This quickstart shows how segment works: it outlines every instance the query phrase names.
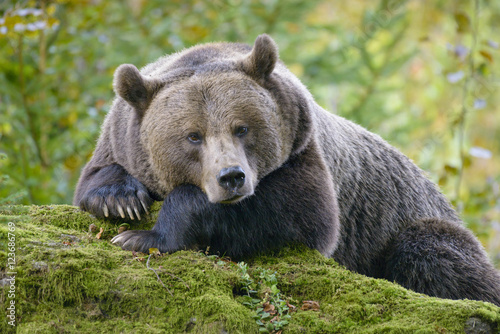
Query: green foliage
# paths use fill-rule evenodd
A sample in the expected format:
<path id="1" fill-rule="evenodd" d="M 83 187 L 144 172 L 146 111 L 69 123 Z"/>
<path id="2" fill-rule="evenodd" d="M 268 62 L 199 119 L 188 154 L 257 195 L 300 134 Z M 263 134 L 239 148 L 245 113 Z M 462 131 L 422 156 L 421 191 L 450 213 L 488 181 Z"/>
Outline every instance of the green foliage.
<path id="1" fill-rule="evenodd" d="M 112 76 L 118 64 L 127 63 L 143 66 L 161 56 L 195 44 L 220 40 L 252 43 L 257 35 L 264 32 L 271 34 L 279 45 L 282 60 L 309 88 L 319 103 L 327 109 L 353 120 L 385 138 L 415 161 L 437 182 L 481 240 L 494 259 L 500 265 L 500 116 L 496 106 L 500 105 L 498 90 L 499 54 L 500 2 L 483 0 L 457 2 L 389 0 L 344 2 L 332 0 L 299 1 L 239 0 L 203 1 L 199 0 L 143 1 L 15 0 L 0 3 L 0 203 L 36 204 L 69 203 L 81 168 L 91 156 L 100 127 L 113 99 Z"/>
<path id="2" fill-rule="evenodd" d="M 240 261 L 237 265 L 240 278 L 241 290 L 247 294 L 241 297 L 241 303 L 256 312 L 253 316 L 259 326 L 259 332 L 264 333 L 275 333 L 281 330 L 288 324 L 291 317 L 289 313 L 289 307 L 287 301 L 283 299 L 277 286 L 278 282 L 276 275 L 269 270 L 257 268 L 253 271 L 258 275 L 259 280 L 256 282 L 250 276 L 248 264 Z"/>

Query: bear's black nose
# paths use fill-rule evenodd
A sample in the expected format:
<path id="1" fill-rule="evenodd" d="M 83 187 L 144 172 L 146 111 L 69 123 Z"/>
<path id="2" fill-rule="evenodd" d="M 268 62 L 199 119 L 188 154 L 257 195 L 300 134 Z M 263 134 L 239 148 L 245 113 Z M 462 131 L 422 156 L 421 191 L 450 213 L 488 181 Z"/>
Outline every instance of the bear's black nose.
<path id="1" fill-rule="evenodd" d="M 240 188 L 244 185 L 245 181 L 245 173 L 241 167 L 237 166 L 232 166 L 234 167 L 223 168 L 217 176 L 217 180 L 220 186 L 225 189 L 233 191 Z"/>

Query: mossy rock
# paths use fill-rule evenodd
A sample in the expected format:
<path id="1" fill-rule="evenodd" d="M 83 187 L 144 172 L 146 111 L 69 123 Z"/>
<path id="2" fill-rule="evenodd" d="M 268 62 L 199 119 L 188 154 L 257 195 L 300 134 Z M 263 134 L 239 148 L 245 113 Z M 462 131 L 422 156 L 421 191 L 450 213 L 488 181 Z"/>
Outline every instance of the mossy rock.
<path id="1" fill-rule="evenodd" d="M 179 333 L 259 333 L 253 310 L 241 304 L 241 279 L 236 265 L 204 254 L 203 252 L 183 251 L 151 258 L 149 264 L 160 277 L 146 267 L 147 256 L 122 250 L 108 242 L 117 232 L 120 223 L 100 220 L 71 206 L 58 205 L 54 206 L 5 206 L 0 208 L 0 255 L 2 292 L 0 302 L 5 315 L 11 302 L 11 287 L 8 272 L 15 271 L 15 328 L 8 324 L 9 318 L 2 318 L 0 332 L 37 333 Z M 488 303 L 466 300 L 456 301 L 434 298 L 412 292 L 388 281 L 369 278 L 346 270 L 330 259 L 325 258 L 315 251 L 299 246 L 291 246 L 276 253 L 248 260 L 250 274 L 262 268 L 276 272 L 280 291 L 297 309 L 283 333 L 500 333 L 500 308 Z M 14 231 L 16 252 L 15 267 L 8 267 L 8 235 L 10 226 Z M 150 218 L 131 228 L 152 228 L 159 207 L 156 203 Z M 303 302 L 308 300 L 315 301 L 320 305 L 319 311 L 299 309 Z M 104 229 L 100 239 L 88 229 L 91 224 Z"/>

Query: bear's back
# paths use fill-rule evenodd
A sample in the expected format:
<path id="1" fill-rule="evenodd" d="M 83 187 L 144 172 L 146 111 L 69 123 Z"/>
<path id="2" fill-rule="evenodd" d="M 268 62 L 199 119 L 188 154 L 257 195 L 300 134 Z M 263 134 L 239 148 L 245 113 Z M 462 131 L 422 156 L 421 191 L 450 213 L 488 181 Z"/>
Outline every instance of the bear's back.
<path id="1" fill-rule="evenodd" d="M 339 250 L 350 250 L 347 254 L 336 253 L 335 258 L 347 265 L 350 261 L 358 263 L 366 262 L 362 267 L 355 269 L 361 272 L 371 266 L 370 260 L 377 254 L 395 233 L 412 221 L 428 218 L 440 218 L 460 224 L 460 220 L 451 205 L 434 183 L 427 178 L 422 170 L 403 154 L 390 145 L 379 136 L 350 121 L 326 111 L 316 104 L 315 117 L 316 139 L 322 148 L 325 160 L 330 169 L 338 195 L 343 200 L 339 202 L 341 229 L 341 237 Z M 376 226 L 376 235 L 366 226 Z"/>

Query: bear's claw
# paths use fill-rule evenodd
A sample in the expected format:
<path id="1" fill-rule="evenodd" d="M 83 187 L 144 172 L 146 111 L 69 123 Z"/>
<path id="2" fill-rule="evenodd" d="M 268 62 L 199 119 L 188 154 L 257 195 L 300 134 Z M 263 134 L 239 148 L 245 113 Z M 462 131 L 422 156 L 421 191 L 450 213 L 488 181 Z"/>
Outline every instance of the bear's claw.
<path id="1" fill-rule="evenodd" d="M 134 216 L 130 207 L 131 206 L 127 206 L 127 212 L 129 215 L 131 220 L 134 220 Z"/>
<path id="2" fill-rule="evenodd" d="M 148 254 L 150 248 L 157 248 L 161 251 L 163 248 L 160 241 L 159 242 L 158 236 L 154 231 L 140 230 L 128 230 L 130 231 L 125 231 L 115 236 L 111 241 L 113 243 L 120 246 L 124 250 L 136 251 Z"/>
<path id="3" fill-rule="evenodd" d="M 134 211 L 139 221 L 140 219 L 141 221 L 141 217 L 139 212 L 137 208 L 135 207 L 134 206 Z"/>
<path id="4" fill-rule="evenodd" d="M 130 220 L 141 220 L 143 215 L 149 215 L 148 207 L 152 204 L 153 200 L 149 195 L 145 187 L 137 182 L 137 185 L 121 185 L 103 186 L 93 189 L 84 195 L 79 204 L 80 208 L 91 213 L 97 217 L 102 218 L 120 218 Z"/>
<path id="5" fill-rule="evenodd" d="M 147 206 L 142 199 L 140 201 L 143 208 L 147 215 L 148 213 L 149 215 L 149 211 Z"/>
<path id="6" fill-rule="evenodd" d="M 117 204 L 117 208 L 119 213 L 121 217 L 121 218 L 125 218 L 125 215 L 123 209 L 120 204 Z"/>
<path id="7" fill-rule="evenodd" d="M 104 203 L 103 208 L 104 215 L 106 218 L 109 217 L 109 212 L 108 208 L 106 204 L 105 205 Z"/>

